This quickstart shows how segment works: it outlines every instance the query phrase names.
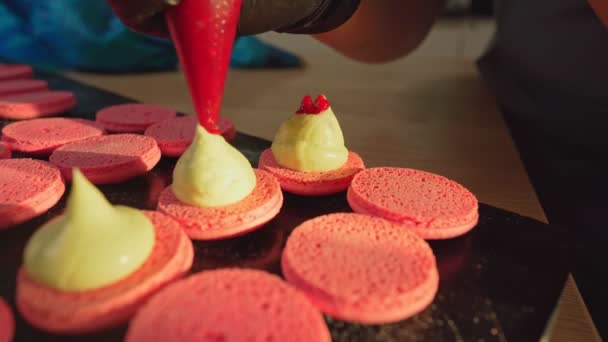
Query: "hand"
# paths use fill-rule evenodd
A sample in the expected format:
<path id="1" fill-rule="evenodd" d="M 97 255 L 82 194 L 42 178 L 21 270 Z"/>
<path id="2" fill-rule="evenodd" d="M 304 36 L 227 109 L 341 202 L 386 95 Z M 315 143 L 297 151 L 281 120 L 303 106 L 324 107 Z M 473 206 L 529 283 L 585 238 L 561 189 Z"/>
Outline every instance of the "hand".
<path id="1" fill-rule="evenodd" d="M 164 15 L 164 11 L 179 3 L 179 0 L 106 0 L 123 23 L 132 29 L 138 32 L 150 35 L 165 38 L 169 38 L 169 34 Z"/>
<path id="2" fill-rule="evenodd" d="M 330 31 L 347 21 L 357 8 L 360 0 L 243 0 L 238 30 L 238 35 L 251 35 L 274 30 L 279 32 L 298 33 L 306 33 L 310 34 Z M 139 32 L 160 37 L 168 38 L 169 34 L 164 17 L 164 11 L 178 4 L 180 0 L 107 0 L 115 12 L 126 25 Z M 202 1 L 213 1 L 211 0 L 198 0 Z"/>

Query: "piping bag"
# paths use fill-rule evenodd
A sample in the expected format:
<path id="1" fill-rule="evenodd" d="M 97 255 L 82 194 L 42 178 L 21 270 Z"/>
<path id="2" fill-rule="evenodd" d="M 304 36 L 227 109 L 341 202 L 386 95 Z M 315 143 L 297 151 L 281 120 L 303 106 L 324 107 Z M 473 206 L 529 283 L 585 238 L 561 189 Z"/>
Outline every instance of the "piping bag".
<path id="1" fill-rule="evenodd" d="M 220 134 L 217 126 L 232 49 L 235 40 L 242 0 L 184 0 L 166 13 L 166 19 L 193 101 L 194 107 L 200 123 L 209 133 Z"/>

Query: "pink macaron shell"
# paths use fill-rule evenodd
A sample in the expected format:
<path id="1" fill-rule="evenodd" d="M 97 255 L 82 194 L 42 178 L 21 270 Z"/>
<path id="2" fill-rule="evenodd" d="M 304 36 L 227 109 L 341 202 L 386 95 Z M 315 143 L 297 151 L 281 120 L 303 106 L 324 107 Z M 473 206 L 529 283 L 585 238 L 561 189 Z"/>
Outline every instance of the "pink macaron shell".
<path id="1" fill-rule="evenodd" d="M 65 185 L 60 172 L 56 167 L 44 161 L 22 158 L 17 159 L 0 159 L 0 230 L 10 228 L 29 220 L 42 214 L 55 205 L 65 192 Z"/>
<path id="2" fill-rule="evenodd" d="M 72 92 L 64 91 L 39 91 L 35 92 L 4 96 L 0 97 L 0 118 L 12 120 L 22 120 L 54 115 L 65 112 L 75 106 L 76 102 L 76 98 Z"/>
<path id="3" fill-rule="evenodd" d="M 33 279 L 23 267 L 19 272 L 17 282 L 17 306 L 21 314 L 29 323 L 42 330 L 60 334 L 77 334 L 100 331 L 126 322 L 148 298 L 168 284 L 182 277 L 190 270 L 194 256 L 192 244 L 176 221 L 160 213 L 145 211 L 146 214 L 154 224 L 156 231 L 156 242 L 150 256 L 139 269 L 127 277 L 113 284 L 98 289 L 74 292 L 68 292 L 49 288 Z"/>
<path id="4" fill-rule="evenodd" d="M 15 322 L 13 314 L 11 309 L 7 302 L 2 298 L 0 296 L 0 342 L 11 342 L 13 338 L 15 330 Z"/>
<path id="5" fill-rule="evenodd" d="M 479 217 L 477 200 L 473 194 L 461 185 L 442 176 L 414 169 L 384 167 L 368 169 L 356 175 L 353 180 L 347 194 L 347 199 L 352 209 L 357 212 L 381 217 L 400 224 L 416 232 L 425 239 L 448 239 L 464 234 L 476 226 Z"/>
<path id="6" fill-rule="evenodd" d="M 269 172 L 278 179 L 283 190 L 295 194 L 309 196 L 316 196 L 327 195 L 341 192 L 347 190 L 354 175 L 366 168 L 363 161 L 355 152 L 350 152 L 347 161 L 343 166 L 336 170 L 324 172 L 304 172 L 288 169 L 278 164 L 273 154 L 271 149 L 266 149 L 261 155 L 259 161 L 259 168 Z"/>
<path id="7" fill-rule="evenodd" d="M 170 186 L 161 193 L 158 204 L 158 210 L 163 212 L 181 222 L 184 230 L 194 240 L 213 240 L 230 238 L 248 233 L 261 227 L 275 217 L 279 212 L 283 203 L 283 197 L 278 181 L 267 172 L 260 170 L 255 170 L 257 179 L 256 186 L 252 193 L 237 203 L 218 207 L 196 207 L 183 203 L 177 199 Z"/>
<path id="8" fill-rule="evenodd" d="M 134 103 L 130 104 L 124 104 L 107 107 L 97 112 L 96 117 L 96 121 L 109 131 L 120 133 L 142 133 L 149 126 L 176 116 L 176 111 L 161 105 L 149 104 Z"/>
<path id="9" fill-rule="evenodd" d="M 189 115 L 169 119 L 152 125 L 145 130 L 145 135 L 154 138 L 157 142 L 164 156 L 173 157 L 178 157 L 182 155 L 191 143 L 194 137 L 196 125 L 198 124 L 198 120 L 196 116 Z M 228 142 L 235 138 L 236 132 L 234 124 L 230 119 L 224 117 L 219 120 L 218 125 L 220 132 Z"/>
<path id="10" fill-rule="evenodd" d="M 394 223 L 383 219 L 355 213 L 339 213 L 321 216 L 305 222 L 296 228 L 289 237 L 281 259 L 282 270 L 286 280 L 305 293 L 314 304 L 327 314 L 342 320 L 367 324 L 381 324 L 394 322 L 406 319 L 424 310 L 433 300 L 437 291 L 439 279 L 435 258 L 429 244 L 414 233 Z"/>
<path id="11" fill-rule="evenodd" d="M 48 156 L 56 149 L 66 144 L 105 134 L 104 128 L 92 121 L 82 119 L 60 118 L 41 118 L 11 123 L 2 129 L 2 141 L 10 145 L 12 150 L 20 153 L 37 156 Z"/>
<path id="12" fill-rule="evenodd" d="M 171 341 L 230 341 L 235 342 L 258 341 L 331 342 L 331 336 L 320 312 L 302 294 L 278 277 L 262 271 L 246 269 L 221 269 L 196 274 L 171 285 L 153 297 L 137 314 L 131 322 L 126 338 L 126 342 Z"/>
<path id="13" fill-rule="evenodd" d="M 116 134 L 95 137 L 67 144 L 56 149 L 49 158 L 50 162 L 58 166 L 66 178 L 70 181 L 73 168 L 79 168 L 86 177 L 95 184 L 107 184 L 118 183 L 141 175 L 152 169 L 160 160 L 161 154 L 154 139 L 142 135 L 128 134 Z"/>
<path id="14" fill-rule="evenodd" d="M 0 97 L 10 95 L 42 91 L 48 90 L 48 84 L 45 80 L 23 79 L 19 79 L 15 80 L 10 80 L 0 81 Z"/>

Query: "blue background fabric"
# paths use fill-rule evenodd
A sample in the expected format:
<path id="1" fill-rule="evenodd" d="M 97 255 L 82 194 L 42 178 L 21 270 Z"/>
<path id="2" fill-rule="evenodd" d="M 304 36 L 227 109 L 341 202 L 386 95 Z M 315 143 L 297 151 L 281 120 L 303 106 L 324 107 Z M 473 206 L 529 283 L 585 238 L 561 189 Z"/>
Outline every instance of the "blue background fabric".
<path id="1" fill-rule="evenodd" d="M 32 0 L 2 0 L 0 4 L 0 57 L 24 63 L 50 68 L 71 69 L 100 72 L 135 72 L 174 69 L 177 64 L 177 57 L 170 41 L 137 34 L 125 27 L 113 13 L 105 0 L 54 0 L 50 1 Z M 232 67 L 247 68 L 257 68 L 270 66 L 281 67 L 293 67 L 301 64 L 297 57 L 268 45 L 253 37 L 243 37 L 236 40 L 231 63 Z"/>

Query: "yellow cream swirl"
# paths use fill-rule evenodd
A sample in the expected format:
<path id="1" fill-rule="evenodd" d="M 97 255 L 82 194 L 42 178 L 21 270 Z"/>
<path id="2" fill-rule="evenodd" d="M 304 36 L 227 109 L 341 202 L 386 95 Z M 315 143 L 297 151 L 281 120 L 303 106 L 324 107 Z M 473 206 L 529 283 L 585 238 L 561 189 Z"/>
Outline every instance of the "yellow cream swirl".
<path id="1" fill-rule="evenodd" d="M 31 238 L 27 244 L 24 255 L 24 266 L 29 275 L 35 280 L 51 288 L 66 291 L 80 291 L 100 288 L 114 283 L 132 274 L 148 259 L 155 244 L 155 230 L 153 224 L 141 211 L 123 206 L 113 206 L 96 187 L 85 178 L 80 171 L 74 170 L 71 190 L 65 213 L 58 218 L 50 221 L 40 228 Z"/>
<path id="2" fill-rule="evenodd" d="M 301 110 L 282 124 L 275 136 L 272 145 L 272 152 L 278 164 L 289 169 L 306 172 L 322 172 L 338 169 L 344 165 L 348 158 L 348 150 L 345 146 L 342 130 L 337 119 L 330 106 L 316 114 L 310 112 L 315 110 L 309 110 L 303 113 L 307 107 L 303 105 Z"/>
<path id="3" fill-rule="evenodd" d="M 196 129 L 194 140 L 184 154 L 179 159 L 174 170 L 172 189 L 176 197 L 184 203 L 201 207 L 213 207 L 222 206 L 238 202 L 250 194 L 256 186 L 256 176 L 250 163 L 242 153 L 228 143 L 221 135 L 208 133 L 206 129 L 199 125 Z"/>

